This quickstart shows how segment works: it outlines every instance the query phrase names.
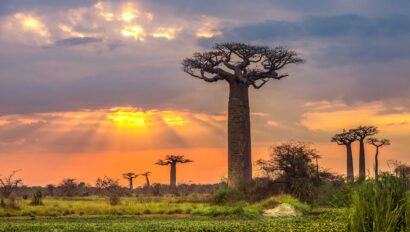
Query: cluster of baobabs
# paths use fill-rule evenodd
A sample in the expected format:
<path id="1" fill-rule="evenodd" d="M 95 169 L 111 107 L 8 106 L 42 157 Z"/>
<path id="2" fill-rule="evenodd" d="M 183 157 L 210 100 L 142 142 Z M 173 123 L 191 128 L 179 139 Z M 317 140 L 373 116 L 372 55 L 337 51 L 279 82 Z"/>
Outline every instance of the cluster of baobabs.
<path id="1" fill-rule="evenodd" d="M 336 143 L 340 145 L 346 146 L 347 156 L 347 177 L 348 181 L 354 181 L 353 161 L 352 150 L 351 146 L 353 142 L 358 141 L 360 145 L 359 160 L 359 179 L 365 179 L 366 175 L 365 158 L 365 149 L 364 147 L 366 142 L 374 146 L 376 150 L 375 157 L 374 176 L 377 181 L 379 175 L 378 164 L 379 148 L 385 146 L 390 145 L 390 140 L 386 139 L 379 139 L 371 136 L 375 135 L 379 132 L 377 127 L 373 126 L 360 126 L 354 129 L 346 130 L 344 129 L 342 133 L 337 134 L 332 137 L 331 141 Z"/>
<path id="2" fill-rule="evenodd" d="M 170 165 L 170 187 L 175 189 L 176 185 L 176 167 L 177 163 L 186 163 L 193 162 L 193 160 L 187 159 L 183 156 L 179 155 L 168 155 L 162 160 L 158 160 L 155 164 L 163 166 L 167 166 Z M 140 175 L 145 177 L 146 179 L 146 187 L 149 192 L 150 187 L 149 176 L 152 172 L 147 172 L 140 174 L 136 174 L 132 172 L 128 172 L 123 174 L 123 177 L 129 181 L 129 187 L 132 192 L 133 188 L 133 180 L 139 176 Z"/>

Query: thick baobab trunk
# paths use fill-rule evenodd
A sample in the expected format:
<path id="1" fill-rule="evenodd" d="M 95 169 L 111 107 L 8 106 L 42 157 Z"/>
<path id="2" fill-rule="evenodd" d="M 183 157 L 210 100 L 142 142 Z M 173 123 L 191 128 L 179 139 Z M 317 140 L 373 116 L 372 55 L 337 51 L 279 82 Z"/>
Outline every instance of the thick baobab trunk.
<path id="1" fill-rule="evenodd" d="M 150 194 L 150 184 L 149 179 L 147 174 L 146 179 L 146 193 L 149 194 Z"/>
<path id="2" fill-rule="evenodd" d="M 133 189 L 133 180 L 131 179 L 129 179 L 129 187 L 132 192 Z"/>
<path id="3" fill-rule="evenodd" d="M 251 148 L 250 123 L 250 115 L 248 91 L 248 86 L 240 83 L 230 83 L 230 87 L 228 109 L 228 186 L 231 188 L 240 188 L 243 184 L 252 180 L 252 171 Z"/>
<path id="4" fill-rule="evenodd" d="M 176 163 L 171 163 L 170 178 L 170 186 L 171 188 L 175 188 L 176 186 Z"/>
<path id="5" fill-rule="evenodd" d="M 365 156 L 364 139 L 360 140 L 360 147 L 359 164 L 359 179 L 364 180 L 366 176 L 365 169 Z"/>
<path id="6" fill-rule="evenodd" d="M 375 180 L 378 180 L 378 159 L 379 149 L 380 148 L 376 147 L 375 162 Z"/>
<path id="7" fill-rule="evenodd" d="M 347 144 L 346 143 L 347 157 L 347 177 L 348 181 L 353 182 L 354 180 L 353 158 L 352 154 L 351 143 Z"/>

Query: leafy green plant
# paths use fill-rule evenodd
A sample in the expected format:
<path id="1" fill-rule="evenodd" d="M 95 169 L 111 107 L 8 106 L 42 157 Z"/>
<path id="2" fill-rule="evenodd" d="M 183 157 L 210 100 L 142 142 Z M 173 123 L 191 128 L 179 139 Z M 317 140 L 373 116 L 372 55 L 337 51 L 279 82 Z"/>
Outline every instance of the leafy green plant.
<path id="1" fill-rule="evenodd" d="M 120 197 L 116 194 L 110 194 L 109 197 L 109 201 L 110 205 L 116 205 L 120 204 Z"/>
<path id="2" fill-rule="evenodd" d="M 352 198 L 352 205 L 350 215 L 350 221 L 348 226 L 348 230 L 351 231 L 363 232 L 368 231 L 380 232 L 389 231 L 405 231 L 406 227 L 406 209 L 408 202 L 407 196 L 408 184 L 405 179 L 396 177 L 389 174 L 383 174 L 378 181 L 372 180 L 363 181 L 354 192 Z"/>
<path id="3" fill-rule="evenodd" d="M 213 198 L 212 202 L 215 204 L 221 204 L 238 202 L 239 201 L 244 200 L 245 197 L 243 192 L 241 190 L 237 190 L 226 188 L 228 187 L 224 187 L 216 190 L 213 196 Z"/>
<path id="4" fill-rule="evenodd" d="M 30 204 L 33 205 L 41 205 L 43 204 L 42 200 L 43 196 L 42 190 L 40 189 L 38 189 L 34 194 L 33 196 Z"/>

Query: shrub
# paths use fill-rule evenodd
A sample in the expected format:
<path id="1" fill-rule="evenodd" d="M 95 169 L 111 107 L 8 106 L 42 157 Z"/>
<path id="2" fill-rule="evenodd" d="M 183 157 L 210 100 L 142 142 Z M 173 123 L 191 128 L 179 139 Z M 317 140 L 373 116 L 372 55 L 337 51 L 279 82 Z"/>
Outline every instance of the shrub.
<path id="1" fill-rule="evenodd" d="M 17 203 L 16 197 L 12 195 L 9 197 L 9 201 L 7 205 L 6 203 L 6 207 L 12 209 L 19 210 L 20 208 L 18 204 Z"/>
<path id="2" fill-rule="evenodd" d="M 335 191 L 329 190 L 329 192 L 325 196 L 321 196 L 316 203 L 320 205 L 328 206 L 338 208 L 343 208 L 350 207 L 352 203 L 352 198 L 353 192 L 355 188 L 355 184 L 346 184 L 340 188 L 336 188 L 332 187 Z M 323 189 L 319 189 L 319 191 L 324 191 Z"/>
<path id="3" fill-rule="evenodd" d="M 44 204 L 42 202 L 43 194 L 41 189 L 38 189 L 34 194 L 33 196 L 30 204 L 33 205 L 40 205 Z"/>
<path id="4" fill-rule="evenodd" d="M 213 203 L 216 204 L 220 204 L 231 203 L 243 200 L 245 199 L 245 194 L 242 192 L 243 191 L 230 189 L 226 187 L 224 187 L 216 190 L 213 196 Z"/>
<path id="5" fill-rule="evenodd" d="M 348 227 L 348 231 L 355 231 L 359 232 L 364 231 L 373 231 L 377 232 L 390 231 L 405 231 L 406 223 L 406 208 L 408 203 L 407 196 L 408 184 L 405 179 L 396 177 L 388 174 L 383 174 L 379 180 L 380 181 L 371 180 L 365 181 L 360 184 L 354 192 L 352 198 L 352 205 L 350 215 L 350 221 Z"/>
<path id="6" fill-rule="evenodd" d="M 111 205 L 118 205 L 120 202 L 120 197 L 116 194 L 110 194 L 109 199 L 110 206 Z"/>

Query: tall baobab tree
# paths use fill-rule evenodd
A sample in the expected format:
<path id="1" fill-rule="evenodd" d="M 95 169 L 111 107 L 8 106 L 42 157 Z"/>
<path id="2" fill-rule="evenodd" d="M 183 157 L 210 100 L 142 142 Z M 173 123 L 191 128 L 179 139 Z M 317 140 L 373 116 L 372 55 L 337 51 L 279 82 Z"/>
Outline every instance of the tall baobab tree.
<path id="1" fill-rule="evenodd" d="M 128 180 L 129 182 L 129 188 L 131 192 L 133 189 L 133 180 L 139 175 L 134 174 L 136 173 L 129 172 L 128 173 L 124 173 L 123 176 L 123 178 Z"/>
<path id="2" fill-rule="evenodd" d="M 150 188 L 149 175 L 152 173 L 150 172 L 146 172 L 139 175 L 145 176 L 146 180 L 146 193 L 149 194 L 150 192 Z"/>
<path id="3" fill-rule="evenodd" d="M 230 188 L 238 188 L 247 182 L 252 180 L 251 138 L 250 127 L 250 114 L 248 90 L 251 85 L 254 89 L 259 89 L 265 85 L 269 80 L 279 80 L 289 75 L 277 72 L 289 64 L 301 63 L 303 61 L 295 51 L 282 47 L 277 47 L 273 48 L 265 46 L 257 46 L 240 43 L 224 43 L 215 45 L 212 50 L 201 53 L 194 53 L 192 58 L 188 58 L 182 61 L 183 70 L 191 76 L 207 82 L 227 81 L 229 88 L 228 115 L 228 184 Z"/>
<path id="4" fill-rule="evenodd" d="M 346 147 L 347 167 L 347 177 L 348 181 L 353 182 L 354 180 L 354 175 L 353 158 L 351 145 L 355 140 L 356 142 L 357 138 L 355 134 L 351 131 L 349 131 L 343 130 L 343 132 L 337 134 L 332 137 L 331 142 L 335 142 L 339 145 L 342 145 Z"/>
<path id="5" fill-rule="evenodd" d="M 184 156 L 176 155 L 167 155 L 165 159 L 163 160 L 159 160 L 155 163 L 158 165 L 160 165 L 164 166 L 169 165 L 171 166 L 170 175 L 170 186 L 171 188 L 175 188 L 176 186 L 176 164 L 179 163 L 186 163 L 193 162 L 192 160 L 184 158 Z"/>
<path id="6" fill-rule="evenodd" d="M 367 142 L 372 145 L 376 148 L 375 159 L 375 164 L 374 169 L 375 175 L 375 179 L 378 180 L 378 162 L 379 148 L 383 147 L 384 146 L 391 145 L 390 140 L 386 139 L 368 138 Z"/>
<path id="7" fill-rule="evenodd" d="M 363 180 L 366 177 L 365 156 L 364 140 L 369 136 L 372 136 L 378 133 L 378 131 L 377 127 L 373 126 L 358 126 L 360 127 L 351 130 L 356 136 L 358 141 L 360 142 L 360 146 L 359 163 L 359 179 Z"/>

